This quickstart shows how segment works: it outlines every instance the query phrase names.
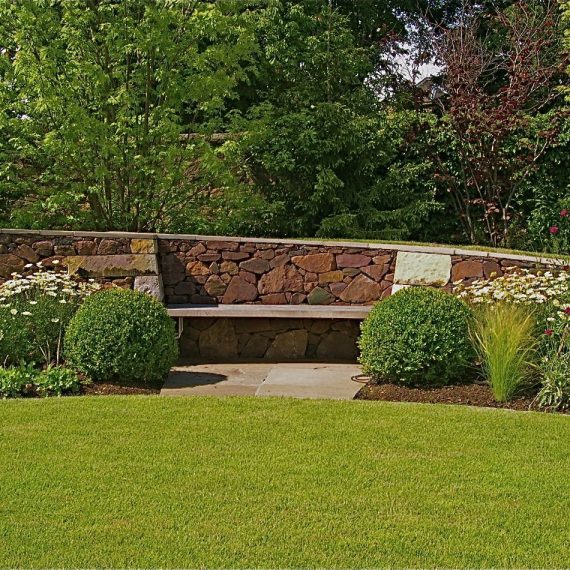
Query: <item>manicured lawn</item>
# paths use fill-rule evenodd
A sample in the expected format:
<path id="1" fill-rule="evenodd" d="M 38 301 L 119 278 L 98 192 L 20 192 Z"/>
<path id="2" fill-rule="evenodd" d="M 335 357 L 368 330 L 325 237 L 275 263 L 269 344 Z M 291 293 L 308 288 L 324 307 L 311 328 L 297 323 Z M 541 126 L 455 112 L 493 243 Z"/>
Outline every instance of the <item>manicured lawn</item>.
<path id="1" fill-rule="evenodd" d="M 570 567 L 570 416 L 472 409 L 464 407 L 366 402 L 320 402 L 271 399 L 233 399 L 134 397 L 75 398 L 0 402 L 0 567 Z"/>

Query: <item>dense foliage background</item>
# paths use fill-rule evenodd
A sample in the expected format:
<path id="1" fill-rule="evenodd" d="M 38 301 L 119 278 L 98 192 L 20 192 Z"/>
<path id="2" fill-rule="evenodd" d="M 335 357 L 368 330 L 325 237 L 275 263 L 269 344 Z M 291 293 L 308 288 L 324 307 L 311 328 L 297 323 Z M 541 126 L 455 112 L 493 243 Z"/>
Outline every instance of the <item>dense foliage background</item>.
<path id="1" fill-rule="evenodd" d="M 0 0 L 0 224 L 5 226 L 293 236 L 311 236 L 479 243 L 522 248 L 554 248 L 548 233 L 570 202 L 569 165 L 570 126 L 565 98 L 569 3 L 558 5 L 540 0 L 465 2 L 454 0 L 216 0 L 65 0 Z"/>

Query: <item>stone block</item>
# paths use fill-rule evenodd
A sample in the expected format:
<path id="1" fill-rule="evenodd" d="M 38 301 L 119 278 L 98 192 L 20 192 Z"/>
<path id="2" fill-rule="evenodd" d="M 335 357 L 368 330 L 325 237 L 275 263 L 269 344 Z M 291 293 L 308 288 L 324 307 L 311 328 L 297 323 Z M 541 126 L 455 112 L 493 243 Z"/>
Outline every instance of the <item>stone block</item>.
<path id="1" fill-rule="evenodd" d="M 318 276 L 318 280 L 319 284 L 326 284 L 331 283 L 342 282 L 344 277 L 343 271 L 338 270 L 323 273 Z"/>
<path id="2" fill-rule="evenodd" d="M 192 257 L 196 257 L 201 254 L 205 252 L 206 252 L 206 248 L 204 244 L 200 243 L 197 244 L 188 250 L 188 254 Z"/>
<path id="3" fill-rule="evenodd" d="M 17 247 L 14 253 L 19 257 L 23 258 L 25 260 L 30 263 L 35 263 L 40 260 L 39 254 L 33 249 L 28 245 L 24 244 Z"/>
<path id="4" fill-rule="evenodd" d="M 268 338 L 258 334 L 254 334 L 249 337 L 246 342 L 241 352 L 240 356 L 243 358 L 262 358 L 265 354 L 269 346 L 270 342 Z"/>
<path id="5" fill-rule="evenodd" d="M 52 242 L 48 241 L 41 241 L 34 243 L 32 247 L 41 256 L 46 257 L 52 255 L 54 250 Z"/>
<path id="6" fill-rule="evenodd" d="M 257 283 L 257 277 L 255 274 L 248 271 L 240 270 L 238 274 L 240 278 L 241 278 L 248 282 L 249 283 L 256 285 Z"/>
<path id="7" fill-rule="evenodd" d="M 224 260 L 235 261 L 239 261 L 244 260 L 249 258 L 250 256 L 251 255 L 246 252 L 240 251 L 235 252 L 231 251 L 224 251 L 222 255 L 222 256 Z"/>
<path id="8" fill-rule="evenodd" d="M 200 334 L 199 341 L 199 348 L 201 357 L 206 359 L 225 358 L 237 358 L 238 354 L 238 343 L 233 324 L 229 319 L 217 319 L 211 326 Z"/>
<path id="9" fill-rule="evenodd" d="M 218 275 L 211 275 L 206 282 L 204 286 L 206 293 L 213 297 L 223 296 L 227 289 L 227 286 L 221 279 Z"/>
<path id="10" fill-rule="evenodd" d="M 212 262 L 209 266 L 208 268 L 210 272 L 211 273 L 216 275 L 219 274 L 220 270 L 219 266 L 217 262 Z"/>
<path id="11" fill-rule="evenodd" d="M 210 240 L 206 242 L 206 248 L 210 250 L 215 250 L 236 251 L 239 247 L 239 243 L 235 242 L 222 241 L 218 240 Z"/>
<path id="12" fill-rule="evenodd" d="M 347 285 L 346 283 L 342 282 L 338 283 L 334 283 L 330 284 L 330 289 L 332 293 L 336 296 L 340 296 L 341 293 L 346 289 Z"/>
<path id="13" fill-rule="evenodd" d="M 498 262 L 493 261 L 484 261 L 483 264 L 483 272 L 485 278 L 490 279 L 495 277 L 499 277 L 503 275 L 503 272 Z"/>
<path id="14" fill-rule="evenodd" d="M 97 252 L 100 255 L 112 255 L 117 253 L 118 249 L 118 245 L 117 241 L 108 239 L 103 239 L 99 244 Z M 57 247 L 56 252 L 57 254 Z"/>
<path id="15" fill-rule="evenodd" d="M 281 267 L 287 264 L 290 260 L 290 256 L 287 254 L 279 254 L 274 257 L 270 262 L 270 266 L 273 270 L 273 268 Z"/>
<path id="16" fill-rule="evenodd" d="M 201 275 L 202 276 L 206 276 L 210 274 L 209 268 L 205 264 L 200 261 L 190 261 L 186 266 L 186 273 L 190 275 L 195 276 Z"/>
<path id="17" fill-rule="evenodd" d="M 330 253 L 317 253 L 301 256 L 295 256 L 292 258 L 292 262 L 299 267 L 313 273 L 324 273 L 335 269 L 335 257 Z"/>
<path id="18" fill-rule="evenodd" d="M 130 242 L 130 249 L 131 253 L 138 254 L 157 254 L 157 244 L 156 240 L 152 239 L 132 239 Z"/>
<path id="19" fill-rule="evenodd" d="M 20 273 L 24 269 L 25 261 L 21 258 L 15 255 L 11 254 L 0 254 L 0 277 L 5 278 L 10 278 L 12 273 Z"/>
<path id="20" fill-rule="evenodd" d="M 363 274 L 359 274 L 354 280 L 350 282 L 340 295 L 340 299 L 345 302 L 358 304 L 367 303 L 380 299 L 381 295 L 381 288 L 379 284 Z"/>
<path id="21" fill-rule="evenodd" d="M 452 275 L 451 279 L 453 283 L 459 281 L 466 279 L 479 278 L 483 277 L 483 263 L 479 261 L 474 261 L 468 260 L 459 262 L 453 265 L 452 270 Z"/>
<path id="22" fill-rule="evenodd" d="M 235 319 L 235 329 L 238 334 L 249 333 L 247 334 L 255 333 L 271 331 L 272 327 L 270 319 L 266 318 L 246 318 L 242 319 Z"/>
<path id="23" fill-rule="evenodd" d="M 447 255 L 427 253 L 405 252 L 399 251 L 397 256 L 394 282 L 400 284 L 420 285 L 429 286 L 444 286 L 449 282 L 451 275 L 451 256 Z"/>
<path id="24" fill-rule="evenodd" d="M 319 344 L 316 351 L 317 358 L 321 360 L 330 360 L 334 361 L 338 360 L 356 362 L 358 352 L 356 338 L 357 337 L 341 332 L 334 331 L 326 335 Z"/>
<path id="25" fill-rule="evenodd" d="M 158 275 L 158 266 L 156 256 L 148 254 L 120 254 L 118 255 L 76 256 L 70 256 L 65 260 L 70 274 L 84 273 L 91 277 L 121 277 L 143 275 Z"/>
<path id="26" fill-rule="evenodd" d="M 259 258 L 253 258 L 243 262 L 239 264 L 241 269 L 257 274 L 262 274 L 267 272 L 270 270 L 270 266 L 269 262 L 265 259 Z"/>
<path id="27" fill-rule="evenodd" d="M 299 305 L 303 303 L 304 303 L 307 298 L 305 294 L 298 292 L 294 293 L 292 293 L 289 302 L 292 305 Z"/>
<path id="28" fill-rule="evenodd" d="M 316 287 L 308 294 L 308 303 L 312 305 L 327 305 L 334 301 L 334 297 L 331 293 L 324 289 L 320 287 Z"/>
<path id="29" fill-rule="evenodd" d="M 294 267 L 288 266 L 278 267 L 263 275 L 259 282 L 259 292 L 263 295 L 288 291 L 293 292 L 303 292 L 303 278 Z"/>
<path id="30" fill-rule="evenodd" d="M 317 319 L 312 322 L 310 329 L 311 333 L 313 333 L 317 335 L 321 335 L 326 332 L 330 329 L 331 325 L 330 321 L 325 319 Z"/>
<path id="31" fill-rule="evenodd" d="M 366 267 L 362 268 L 362 272 L 376 281 L 381 281 L 384 276 L 388 271 L 389 267 L 386 265 L 371 265 Z"/>
<path id="32" fill-rule="evenodd" d="M 78 255 L 95 255 L 97 252 L 97 243 L 89 240 L 79 241 L 76 244 L 76 250 Z"/>
<path id="33" fill-rule="evenodd" d="M 260 252 L 259 253 L 258 257 L 259 257 L 266 260 L 270 260 L 274 258 L 275 256 L 275 251 L 272 249 L 271 249 Z"/>
<path id="34" fill-rule="evenodd" d="M 260 297 L 262 303 L 268 305 L 280 305 L 287 304 L 287 296 L 283 293 L 271 293 L 273 294 L 264 295 Z"/>
<path id="35" fill-rule="evenodd" d="M 376 265 L 384 265 L 390 263 L 392 258 L 392 255 L 388 254 L 383 254 L 385 255 L 379 255 L 374 257 L 372 262 Z"/>
<path id="36" fill-rule="evenodd" d="M 134 289 L 151 295 L 160 301 L 164 300 L 164 291 L 162 279 L 160 275 L 156 276 L 152 275 L 150 276 L 136 276 L 134 280 Z"/>
<path id="37" fill-rule="evenodd" d="M 196 292 L 196 284 L 190 281 L 183 281 L 178 283 L 174 289 L 174 295 L 194 295 Z"/>
<path id="38" fill-rule="evenodd" d="M 205 253 L 197 256 L 197 259 L 200 261 L 209 263 L 219 261 L 221 257 L 221 253 Z"/>
<path id="39" fill-rule="evenodd" d="M 60 245 L 55 245 L 54 248 L 54 252 L 56 256 L 72 256 L 76 254 L 76 252 L 74 246 L 70 244 L 64 244 Z"/>
<path id="40" fill-rule="evenodd" d="M 239 271 L 236 263 L 232 261 L 223 261 L 220 266 L 220 270 L 222 273 L 226 273 L 232 275 L 237 275 Z"/>
<path id="41" fill-rule="evenodd" d="M 336 263 L 338 268 L 358 268 L 363 267 L 371 263 L 371 258 L 368 256 L 360 254 L 341 254 L 336 256 Z"/>
<path id="42" fill-rule="evenodd" d="M 281 333 L 277 335 L 265 355 L 266 359 L 272 361 L 278 361 L 282 360 L 287 361 L 300 359 L 305 357 L 308 343 L 308 331 L 305 329 L 298 329 Z"/>
<path id="43" fill-rule="evenodd" d="M 230 282 L 224 294 L 222 301 L 225 304 L 249 302 L 254 301 L 258 295 L 257 287 L 238 276 L 234 276 Z"/>

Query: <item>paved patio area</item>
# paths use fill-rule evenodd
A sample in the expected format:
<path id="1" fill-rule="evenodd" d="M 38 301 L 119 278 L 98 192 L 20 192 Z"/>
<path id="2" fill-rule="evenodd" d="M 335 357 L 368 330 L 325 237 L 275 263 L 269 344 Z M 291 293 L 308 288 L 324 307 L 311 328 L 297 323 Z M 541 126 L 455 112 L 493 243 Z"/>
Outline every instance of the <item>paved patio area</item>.
<path id="1" fill-rule="evenodd" d="M 352 399 L 363 385 L 350 379 L 362 372 L 357 364 L 299 363 L 245 363 L 241 364 L 218 364 L 180 365 L 173 368 L 160 394 L 166 396 L 208 395 L 223 396 L 274 396 L 319 399 Z"/>

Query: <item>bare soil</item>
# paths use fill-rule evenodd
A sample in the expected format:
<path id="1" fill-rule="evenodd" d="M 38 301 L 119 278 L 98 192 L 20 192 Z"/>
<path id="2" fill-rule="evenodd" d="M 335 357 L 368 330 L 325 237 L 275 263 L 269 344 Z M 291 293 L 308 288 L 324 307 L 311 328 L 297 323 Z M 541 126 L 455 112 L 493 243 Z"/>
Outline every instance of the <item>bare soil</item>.
<path id="1" fill-rule="evenodd" d="M 80 395 L 98 396 L 103 395 L 146 395 L 159 394 L 162 383 L 155 385 L 142 385 L 128 384 L 106 383 L 96 382 L 98 383 L 84 384 Z"/>
<path id="2" fill-rule="evenodd" d="M 465 384 L 430 388 L 409 387 L 390 383 L 381 383 L 374 381 L 369 381 L 360 391 L 354 399 L 388 401 L 462 405 L 519 410 L 526 410 L 541 411 L 536 404 L 534 394 L 530 394 L 519 397 L 510 402 L 500 403 L 495 400 L 489 386 L 482 384 Z"/>

